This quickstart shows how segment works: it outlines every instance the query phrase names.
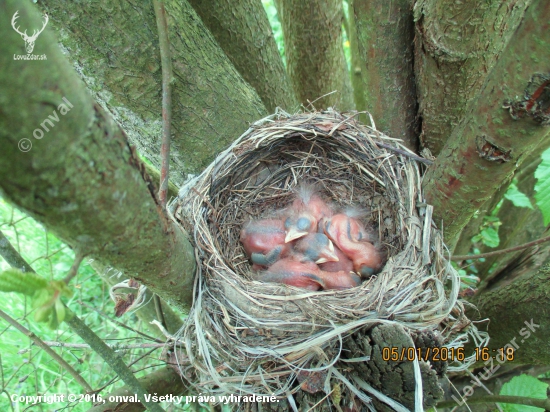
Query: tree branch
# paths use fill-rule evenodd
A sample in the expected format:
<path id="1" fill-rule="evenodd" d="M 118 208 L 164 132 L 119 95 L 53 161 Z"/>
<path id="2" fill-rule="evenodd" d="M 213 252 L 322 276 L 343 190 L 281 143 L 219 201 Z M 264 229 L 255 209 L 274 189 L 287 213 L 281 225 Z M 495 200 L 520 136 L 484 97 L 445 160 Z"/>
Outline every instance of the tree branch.
<path id="1" fill-rule="evenodd" d="M 166 346 L 166 343 L 142 343 L 138 344 L 116 344 L 108 345 L 111 349 L 116 350 L 146 349 L 147 348 L 161 348 Z M 76 349 L 89 349 L 92 347 L 88 344 L 70 343 L 54 341 L 44 341 L 43 343 L 49 347 L 64 347 Z"/>
<path id="2" fill-rule="evenodd" d="M 547 62 L 544 58 L 550 45 L 548 34 L 550 30 L 550 2 L 535 0 L 528 9 L 524 19 L 490 74 L 478 98 L 468 111 L 468 115 L 453 132 L 442 152 L 424 176 L 424 188 L 427 201 L 434 206 L 434 218 L 435 222 L 444 221 L 446 242 L 453 246 L 457 236 L 476 210 L 495 194 L 501 185 L 509 180 L 516 169 L 527 156 L 541 141 L 548 131 L 539 121 L 527 114 L 518 116 L 504 107 L 507 100 L 521 99 L 533 97 L 529 91 L 538 77 L 537 73 L 548 72 Z"/>
<path id="3" fill-rule="evenodd" d="M 452 256 L 450 260 L 456 261 L 460 261 L 468 259 L 478 259 L 495 256 L 512 252 L 524 249 L 543 243 L 550 241 L 550 236 L 546 236 L 548 237 L 541 238 L 531 242 L 526 243 L 522 245 L 500 250 L 474 255 L 460 255 Z"/>
<path id="4" fill-rule="evenodd" d="M 154 9 L 149 2 L 132 3 L 102 0 L 79 4 L 68 1 L 42 1 L 37 4 L 51 17 L 49 27 L 59 28 L 58 38 L 92 94 L 93 98 L 109 111 L 125 131 L 138 150 L 160 170 L 161 125 L 159 120 L 162 116 L 161 93 L 162 77 Z M 194 10 L 187 1 L 165 0 L 165 5 L 173 65 L 172 104 L 171 180 L 181 185 L 188 173 L 200 173 L 218 154 L 243 133 L 251 122 L 266 115 L 267 111 L 253 88 L 242 79 Z"/>
<path id="5" fill-rule="evenodd" d="M 0 254 L 6 261 L 9 265 L 24 272 L 34 272 L 33 268 L 25 261 L 5 236 L 1 230 L 0 232 Z"/>
<path id="6" fill-rule="evenodd" d="M 159 0 L 153 0 L 153 4 L 155 11 L 158 32 L 162 71 L 162 106 L 163 134 L 161 148 L 161 162 L 159 198 L 162 208 L 166 210 L 168 191 L 170 156 L 171 124 L 172 114 L 171 87 L 172 79 L 172 66 L 166 14 L 163 1 Z M 163 315 L 161 301 L 158 295 L 154 294 L 153 298 L 157 316 L 160 322 L 166 327 L 166 322 Z"/>
<path id="7" fill-rule="evenodd" d="M 222 49 L 238 71 L 248 83 L 254 87 L 269 112 L 274 112 L 277 106 L 281 107 L 290 113 L 297 110 L 299 105 L 286 72 L 266 14 L 261 2 L 257 0 L 213 0 L 206 2 L 202 0 L 190 0 L 191 4 L 215 38 Z"/>
<path id="8" fill-rule="evenodd" d="M 4 39 L 0 44 L 0 64 L 3 68 L 0 78 L 1 95 L 11 97 L 0 100 L 0 190 L 5 198 L 16 204 L 76 250 L 82 250 L 133 277 L 184 311 L 188 310 L 192 301 L 194 266 L 194 253 L 186 234 L 163 212 L 156 195 L 155 185 L 147 174 L 133 147 L 129 146 L 124 132 L 91 99 L 80 81 L 59 50 L 47 26 L 36 45 L 35 52 L 47 55 L 47 60 L 28 62 L 13 59 L 13 55 L 22 53 L 24 44 L 10 25 L 9 18 L 16 11 L 32 25 L 40 22 L 41 18 L 31 5 L 11 0 L 6 2 L 5 12 L 0 15 L 0 33 Z M 19 151 L 18 142 L 32 138 L 33 148 L 27 152 Z M 32 134 L 43 138 L 37 140 Z"/>
<path id="9" fill-rule="evenodd" d="M 545 409 L 546 410 L 550 410 L 550 399 L 540 399 L 517 396 L 495 395 L 488 395 L 484 396 L 479 396 L 466 398 L 466 404 L 493 403 L 502 403 L 526 405 Z M 449 408 L 457 406 L 457 402 L 453 400 L 438 402 L 436 406 L 438 408 Z"/>
<path id="10" fill-rule="evenodd" d="M 146 402 L 144 396 L 146 393 L 131 371 L 124 363 L 120 357 L 95 334 L 76 314 L 67 307 L 66 322 L 76 334 L 77 334 L 86 342 L 88 346 L 102 357 L 105 361 L 135 394 L 139 395 L 140 401 L 147 406 L 148 410 L 155 412 L 163 412 L 164 410 L 154 402 Z M 0 316 L 13 326 L 26 335 L 36 344 L 43 349 L 75 378 L 90 394 L 93 390 L 81 376 L 66 362 L 58 355 L 44 342 L 5 313 L 0 310 Z M 14 252 L 12 262 L 26 262 L 15 249 L 11 248 Z M 4 238 L 5 241 L 11 246 L 8 240 Z M 57 346 L 64 346 L 62 343 Z"/>
<path id="11" fill-rule="evenodd" d="M 379 130 L 392 137 L 402 139 L 407 147 L 413 150 L 417 149 L 416 122 L 416 94 L 414 78 L 413 57 L 414 24 L 410 0 L 379 1 L 365 0 L 354 0 L 353 4 L 357 34 L 359 55 L 361 59 L 362 78 L 367 98 L 367 109 L 372 115 Z"/>
<path id="12" fill-rule="evenodd" d="M 368 120 L 366 113 L 360 113 L 367 110 L 367 99 L 365 85 L 363 78 L 363 66 L 360 54 L 358 42 L 354 8 L 353 5 L 355 0 L 348 0 L 348 10 L 349 20 L 344 19 L 347 23 L 348 28 L 347 30 L 350 43 L 351 67 L 351 81 L 353 88 L 353 92 L 356 109 L 359 113 L 358 117 L 361 122 L 367 124 Z"/>
<path id="13" fill-rule="evenodd" d="M 172 111 L 171 91 L 172 75 L 172 66 L 166 14 L 163 1 L 159 0 L 153 0 L 153 4 L 155 12 L 158 31 L 159 42 L 162 72 L 162 107 L 163 133 L 161 149 L 161 169 L 159 197 L 162 208 L 166 208 L 169 176 L 171 127 Z"/>
<path id="14" fill-rule="evenodd" d="M 71 267 L 67 275 L 66 276 L 63 280 L 64 283 L 67 284 L 76 276 L 81 263 L 85 256 L 83 253 L 78 250 L 75 253 L 75 258 Z"/>
<path id="15" fill-rule="evenodd" d="M 415 2 L 414 10 L 416 26 L 415 47 L 415 72 L 419 104 L 419 113 L 422 119 L 421 141 L 423 146 L 429 148 L 434 156 L 438 155 L 456 126 L 464 115 L 471 101 L 476 98 L 485 80 L 521 21 L 525 10 L 532 0 L 506 0 L 488 3 L 483 0 L 467 0 L 458 2 L 453 0 L 422 0 Z"/>
<path id="16" fill-rule="evenodd" d="M 351 86 L 351 82 L 344 56 L 342 37 L 342 2 L 335 0 L 330 0 L 323 2 L 312 0 L 280 0 L 277 4 L 281 14 L 287 61 L 287 68 L 295 91 L 300 102 L 304 105 L 330 92 L 337 91 L 318 100 L 315 104 L 316 109 L 323 109 L 331 106 L 336 107 L 340 110 L 350 110 L 355 108 Z"/>
<path id="17" fill-rule="evenodd" d="M 38 346 L 42 349 L 75 379 L 75 381 L 81 385 L 85 389 L 87 393 L 94 393 L 93 389 L 79 373 L 60 356 L 50 348 L 50 346 L 33 333 L 0 309 L 0 317 L 2 318 L 15 328 L 25 335 L 30 339 Z"/>
<path id="18" fill-rule="evenodd" d="M 141 385 L 132 372 L 125 364 L 119 356 L 109 347 L 75 314 L 72 312 L 67 314 L 69 318 L 66 322 L 76 334 L 78 334 L 98 355 L 102 357 L 105 362 L 124 382 L 129 388 L 133 394 L 137 394 L 141 402 L 152 412 L 165 412 L 156 402 L 148 402 L 144 399 L 147 392 Z"/>

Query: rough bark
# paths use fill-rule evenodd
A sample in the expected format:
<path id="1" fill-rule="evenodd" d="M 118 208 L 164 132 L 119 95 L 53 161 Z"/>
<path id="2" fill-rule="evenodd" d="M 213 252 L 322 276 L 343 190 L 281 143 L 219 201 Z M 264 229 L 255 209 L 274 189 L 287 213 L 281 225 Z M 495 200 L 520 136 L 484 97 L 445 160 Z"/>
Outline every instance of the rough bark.
<path id="1" fill-rule="evenodd" d="M 171 395 L 177 396 L 185 393 L 186 388 L 180 376 L 170 367 L 165 367 L 137 380 L 147 392 L 158 396 Z M 124 402 L 107 402 L 100 404 L 89 409 L 87 412 L 109 412 L 113 411 L 122 412 L 140 412 L 145 410 L 144 406 L 140 403 Z M 134 395 L 131 389 L 126 386 L 124 386 L 106 395 L 102 395 L 104 399 L 109 399 L 109 397 L 124 396 L 129 397 Z"/>
<path id="2" fill-rule="evenodd" d="M 351 83 L 353 87 L 354 100 L 357 111 L 367 111 L 367 105 L 365 85 L 363 78 L 363 67 L 362 60 L 360 55 L 357 35 L 357 31 L 354 12 L 354 0 L 349 0 L 348 3 L 349 26 L 348 35 L 350 43 L 351 65 Z M 367 124 L 368 118 L 366 114 L 360 114 L 358 117 L 362 123 Z"/>
<path id="3" fill-rule="evenodd" d="M 300 102 L 306 106 L 315 100 L 314 107 L 318 109 L 324 109 L 330 106 L 335 107 L 340 110 L 350 110 L 355 108 L 351 91 L 351 82 L 345 61 L 342 40 L 342 3 L 336 0 L 321 2 L 313 0 L 279 0 L 277 4 L 282 23 L 284 37 L 288 71 L 295 91 Z M 337 92 L 325 97 L 319 97 L 337 90 Z"/>
<path id="4" fill-rule="evenodd" d="M 518 26 L 526 8 L 532 0 L 511 0 L 488 2 L 484 0 L 468 0 L 459 2 L 452 0 L 419 0 L 415 5 L 416 36 L 415 57 L 415 67 L 419 104 L 419 113 L 422 118 L 421 144 L 430 149 L 434 156 L 439 154 L 454 128 L 465 114 L 469 103 L 476 97 L 488 74 Z"/>
<path id="5" fill-rule="evenodd" d="M 445 235 L 447 242 L 453 245 L 457 236 L 476 210 L 488 200 L 505 181 L 509 181 L 515 170 L 544 137 L 548 130 L 528 110 L 524 115 L 515 108 L 522 104 L 530 107 L 532 101 L 537 101 L 537 73 L 548 73 L 549 67 L 545 57 L 550 46 L 550 2 L 534 1 L 528 9 L 520 26 L 493 69 L 477 100 L 471 106 L 466 117 L 454 131 L 443 150 L 424 177 L 425 196 L 435 209 L 435 220 L 444 222 Z M 507 103 L 508 100 L 515 100 L 519 97 L 520 101 Z M 514 107 L 508 109 L 502 107 L 508 104 Z"/>
<path id="6" fill-rule="evenodd" d="M 146 173 L 133 148 L 128 143 L 124 133 L 89 96 L 76 74 L 59 50 L 48 27 L 37 40 L 34 53 L 47 56 L 47 60 L 26 61 L 14 59 L 14 55 L 24 54 L 24 42 L 11 27 L 10 19 L 18 9 L 20 20 L 30 27 L 40 27 L 42 18 L 32 6 L 12 0 L 4 3 L 4 12 L 0 14 L 0 65 L 3 69 L 0 75 L 0 158 L 0 189 L 2 195 L 39 221 L 74 249 L 108 263 L 142 282 L 155 292 L 184 311 L 191 303 L 194 260 L 193 250 L 184 232 L 170 221 L 159 206 L 155 186 Z M 26 147 L 22 143 L 32 143 L 33 147 L 27 152 L 20 151 Z"/>
<path id="7" fill-rule="evenodd" d="M 57 28 L 58 37 L 68 55 L 96 100 L 109 110 L 141 153 L 160 170 L 161 109 L 161 71 L 157 29 L 153 7 L 149 2 L 139 3 L 102 1 L 78 3 L 70 1 L 52 1 L 40 2 L 43 10 L 49 14 L 52 25 Z M 242 79 L 191 6 L 184 1 L 165 1 L 170 37 L 174 79 L 172 97 L 173 102 L 171 160 L 171 180 L 181 183 L 187 173 L 198 173 L 223 149 L 246 130 L 249 124 L 267 113 L 255 91 Z"/>
<path id="8" fill-rule="evenodd" d="M 514 353 L 514 363 L 519 364 L 546 365 L 550 364 L 550 353 L 548 346 L 550 339 L 550 332 L 547 326 L 550 321 L 550 310 L 548 306 L 548 296 L 550 292 L 550 266 L 546 265 L 535 274 L 518 279 L 508 285 L 475 297 L 471 300 L 479 310 L 479 314 L 472 312 L 470 319 L 490 318 L 488 329 L 491 338 L 489 344 L 490 350 L 504 347 L 508 344 L 517 347 Z M 496 351 L 491 356 L 496 356 Z M 540 326 L 532 326 L 533 323 Z"/>
<path id="9" fill-rule="evenodd" d="M 191 4 L 215 38 L 229 59 L 245 80 L 254 87 L 268 111 L 273 113 L 278 105 L 288 112 L 295 112 L 299 106 L 278 50 L 267 16 L 260 0 L 241 0 L 237 1 L 221 0 L 206 2 L 199 0 L 190 0 Z"/>
<path id="10" fill-rule="evenodd" d="M 409 148 L 414 150 L 418 147 L 416 135 L 416 95 L 414 75 L 413 52 L 414 26 L 411 0 L 388 1 L 382 0 L 354 0 L 353 4 L 358 38 L 358 44 L 362 66 L 362 77 L 365 83 L 367 99 L 367 109 L 373 116 L 377 129 L 392 137 L 402 139 Z"/>

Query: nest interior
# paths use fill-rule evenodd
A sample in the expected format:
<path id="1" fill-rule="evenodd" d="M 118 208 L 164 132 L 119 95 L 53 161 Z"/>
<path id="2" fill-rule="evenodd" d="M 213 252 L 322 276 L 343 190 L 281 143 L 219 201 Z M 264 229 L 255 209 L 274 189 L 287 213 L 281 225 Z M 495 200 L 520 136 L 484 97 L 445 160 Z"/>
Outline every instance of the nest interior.
<path id="1" fill-rule="evenodd" d="M 346 354 L 346 341 L 355 333 L 378 324 L 394 324 L 409 331 L 437 330 L 449 340 L 452 323 L 449 313 L 460 306 L 457 300 L 459 283 L 456 273 L 445 257 L 442 237 L 432 221 L 431 208 L 422 197 L 419 158 L 395 140 L 334 110 L 289 116 L 285 114 L 275 115 L 257 122 L 223 153 L 199 176 L 183 187 L 178 198 L 171 206 L 174 218 L 193 236 L 198 260 L 194 306 L 181 333 L 191 363 L 195 368 L 197 386 L 221 394 L 240 392 L 283 395 L 294 389 L 297 371 L 328 371 L 323 384 L 326 393 L 332 379 L 340 379 L 355 395 L 362 390 L 352 385 L 338 363 Z M 378 244 L 387 253 L 387 262 L 380 273 L 356 288 L 313 292 L 278 284 L 258 282 L 239 241 L 240 230 L 248 220 L 266 217 L 291 204 L 295 187 L 302 182 L 313 184 L 324 199 L 341 208 L 351 206 L 365 210 L 363 221 L 378 237 Z"/>

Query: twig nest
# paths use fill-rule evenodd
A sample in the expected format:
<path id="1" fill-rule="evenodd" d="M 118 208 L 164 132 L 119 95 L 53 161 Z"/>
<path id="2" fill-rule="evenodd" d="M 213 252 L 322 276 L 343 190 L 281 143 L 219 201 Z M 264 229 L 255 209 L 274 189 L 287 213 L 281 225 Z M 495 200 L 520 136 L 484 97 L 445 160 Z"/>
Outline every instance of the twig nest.
<path id="1" fill-rule="evenodd" d="M 349 376 L 351 368 L 341 361 L 349 351 L 346 346 L 358 332 L 367 330 L 378 324 L 393 325 L 409 332 L 435 331 L 447 341 L 456 338 L 458 319 L 464 313 L 457 297 L 459 289 L 458 275 L 445 257 L 442 235 L 432 221 L 432 208 L 423 200 L 418 157 L 397 141 L 357 122 L 354 118 L 331 110 L 290 116 L 285 114 L 273 115 L 254 124 L 198 177 L 182 188 L 179 198 L 170 205 L 173 215 L 193 237 L 198 261 L 194 306 L 181 333 L 191 363 L 195 368 L 197 386 L 210 394 L 253 393 L 259 395 L 273 394 L 285 398 L 297 388 L 296 375 L 323 371 L 321 386 L 326 395 L 339 380 L 341 388 L 365 404 L 372 395 Z M 247 221 L 266 217 L 291 203 L 294 195 L 293 189 L 303 181 L 314 184 L 324 199 L 331 200 L 338 207 L 354 206 L 368 210 L 363 221 L 377 234 L 379 245 L 386 250 L 388 259 L 380 273 L 355 288 L 313 292 L 284 285 L 257 281 L 239 239 L 240 230 Z M 416 382 L 417 392 L 422 383 Z"/>

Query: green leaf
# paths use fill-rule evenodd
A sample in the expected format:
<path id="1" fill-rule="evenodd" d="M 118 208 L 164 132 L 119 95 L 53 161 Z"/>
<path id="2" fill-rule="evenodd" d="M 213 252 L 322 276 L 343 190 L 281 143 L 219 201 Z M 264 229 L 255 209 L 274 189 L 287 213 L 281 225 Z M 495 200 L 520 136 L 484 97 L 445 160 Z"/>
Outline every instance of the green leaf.
<path id="1" fill-rule="evenodd" d="M 541 211 L 544 219 L 544 224 L 547 225 L 550 223 L 550 147 L 542 153 L 542 161 L 537 168 L 535 172 L 535 177 L 538 181 L 535 185 L 535 197 L 537 205 Z"/>
<path id="2" fill-rule="evenodd" d="M 509 187 L 504 196 L 505 198 L 509 200 L 517 207 L 523 207 L 531 209 L 534 209 L 529 198 L 525 194 L 520 191 L 515 183 L 512 183 Z"/>
<path id="3" fill-rule="evenodd" d="M 498 231 L 490 227 L 483 229 L 480 234 L 481 234 L 481 241 L 486 245 L 493 248 L 498 246 L 500 242 L 499 238 Z"/>
<path id="4" fill-rule="evenodd" d="M 0 273 L 0 292 L 16 292 L 31 296 L 37 291 L 48 286 L 48 282 L 40 276 L 35 273 L 29 272 L 22 272 L 17 269 L 10 268 Z"/>
<path id="5" fill-rule="evenodd" d="M 517 396 L 541 399 L 547 399 L 547 390 L 548 384 L 540 381 L 536 378 L 529 375 L 521 375 L 515 377 L 511 380 L 503 385 L 500 392 L 500 395 Z M 505 412 L 544 412 L 544 409 L 530 406 L 515 404 L 500 404 Z"/>

